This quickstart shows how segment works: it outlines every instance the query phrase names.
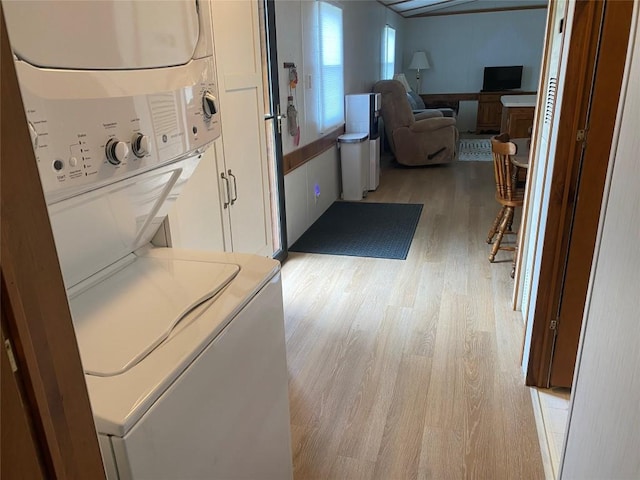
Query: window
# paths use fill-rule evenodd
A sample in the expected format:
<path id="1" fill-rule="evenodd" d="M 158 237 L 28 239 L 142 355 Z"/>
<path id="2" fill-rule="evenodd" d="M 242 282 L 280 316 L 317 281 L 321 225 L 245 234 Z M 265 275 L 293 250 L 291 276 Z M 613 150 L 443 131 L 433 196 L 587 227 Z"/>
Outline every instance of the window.
<path id="1" fill-rule="evenodd" d="M 382 72 L 381 79 L 392 79 L 395 72 L 395 50 L 396 46 L 395 42 L 396 38 L 396 32 L 394 28 L 388 25 L 384 27 L 383 37 L 382 54 Z"/>
<path id="2" fill-rule="evenodd" d="M 324 1 L 318 1 L 319 39 L 318 45 L 319 87 L 318 109 L 319 113 L 319 125 L 321 133 L 326 133 L 332 128 L 344 122 L 343 35 L 343 26 L 342 9 Z"/>

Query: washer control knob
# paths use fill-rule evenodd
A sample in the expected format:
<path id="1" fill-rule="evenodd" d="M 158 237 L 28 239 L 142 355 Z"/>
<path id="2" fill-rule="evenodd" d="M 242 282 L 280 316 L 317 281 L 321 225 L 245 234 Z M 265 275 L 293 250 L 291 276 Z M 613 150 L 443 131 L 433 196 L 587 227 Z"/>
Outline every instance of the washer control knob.
<path id="1" fill-rule="evenodd" d="M 133 137 L 131 142 L 132 150 L 135 156 L 139 158 L 143 157 L 151 152 L 151 142 L 148 136 L 141 133 L 136 133 Z"/>
<path id="2" fill-rule="evenodd" d="M 129 149 L 126 143 L 118 140 L 117 138 L 110 138 L 105 147 L 105 151 L 107 159 L 110 163 L 114 165 L 118 165 L 127 158 L 129 153 Z"/>
<path id="3" fill-rule="evenodd" d="M 207 120 L 217 113 L 216 102 L 216 98 L 211 91 L 204 91 L 202 103 L 204 115 Z"/>

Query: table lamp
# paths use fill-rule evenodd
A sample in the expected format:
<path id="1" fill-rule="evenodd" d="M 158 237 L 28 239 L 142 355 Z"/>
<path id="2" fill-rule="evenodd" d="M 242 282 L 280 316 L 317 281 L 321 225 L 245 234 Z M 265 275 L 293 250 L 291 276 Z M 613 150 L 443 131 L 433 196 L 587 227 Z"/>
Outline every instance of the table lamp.
<path id="1" fill-rule="evenodd" d="M 395 73 L 393 79 L 401 82 L 404 87 L 406 91 L 406 92 L 410 92 L 411 88 L 408 82 L 404 73 L 397 73 L 396 75 Z"/>
<path id="2" fill-rule="evenodd" d="M 408 68 L 412 70 L 417 70 L 416 77 L 416 93 L 420 94 L 420 71 L 430 68 L 430 66 L 427 57 L 426 52 L 422 51 L 418 51 L 413 54 L 411 62 Z"/>

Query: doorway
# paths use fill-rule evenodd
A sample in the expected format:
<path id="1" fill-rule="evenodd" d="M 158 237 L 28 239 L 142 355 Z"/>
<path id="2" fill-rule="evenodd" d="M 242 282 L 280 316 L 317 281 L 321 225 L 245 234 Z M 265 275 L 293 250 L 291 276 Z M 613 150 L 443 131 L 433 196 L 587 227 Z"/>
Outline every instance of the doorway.
<path id="1" fill-rule="evenodd" d="M 572 28 L 566 67 L 566 84 L 571 86 L 562 98 L 557 121 L 557 142 L 549 176 L 551 192 L 542 242 L 538 293 L 532 300 L 528 319 L 531 328 L 530 347 L 525 353 L 526 385 L 544 388 L 532 390 L 532 398 L 541 437 L 546 439 L 540 446 L 548 452 L 553 479 L 559 471 L 574 372 L 602 200 L 622 81 L 633 6 L 632 2 L 610 2 L 577 2 L 573 14 Z"/>
<path id="2" fill-rule="evenodd" d="M 275 6 L 274 0 L 262 0 L 259 4 L 260 18 L 261 52 L 262 65 L 266 139 L 271 207 L 271 217 L 274 258 L 282 262 L 286 259 L 288 252 L 285 202 L 283 157 L 281 128 L 280 95 L 279 93 Z"/>
<path id="3" fill-rule="evenodd" d="M 557 140 L 553 169 L 551 173 L 550 196 L 541 253 L 538 294 L 532 298 L 532 311 L 529 317 L 532 322 L 531 341 L 527 364 L 526 384 L 531 386 L 546 387 L 571 387 L 595 242 L 621 83 L 624 69 L 633 2 L 576 2 L 565 79 L 573 85 L 564 94 L 559 112 Z"/>

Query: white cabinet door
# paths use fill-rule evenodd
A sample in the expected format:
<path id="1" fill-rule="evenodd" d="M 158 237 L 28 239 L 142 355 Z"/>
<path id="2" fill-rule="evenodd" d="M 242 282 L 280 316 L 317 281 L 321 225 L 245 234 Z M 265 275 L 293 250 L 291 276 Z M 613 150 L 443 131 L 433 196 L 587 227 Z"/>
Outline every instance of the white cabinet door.
<path id="1" fill-rule="evenodd" d="M 225 211 L 230 217 L 232 251 L 250 253 L 269 256 L 273 253 L 267 157 L 264 117 L 263 79 L 260 49 L 260 35 L 258 6 L 256 0 L 215 0 L 211 4 L 220 101 L 224 165 L 221 169 L 229 179 L 231 191 L 232 204 Z"/>
<path id="2" fill-rule="evenodd" d="M 216 158 L 221 147 L 219 138 L 204 153 L 194 173 L 184 188 L 169 214 L 169 227 L 170 245 L 177 248 L 201 250 L 223 251 L 227 250 L 226 245 L 230 245 L 230 240 L 224 238 L 229 229 L 224 227 L 224 217 L 221 198 L 225 193 L 224 189 L 220 187 L 220 176 L 217 169 Z M 160 244 L 166 244 L 165 240 Z"/>
<path id="3" fill-rule="evenodd" d="M 197 170 L 169 217 L 171 246 L 181 248 L 240 252 L 269 256 L 273 254 L 270 201 L 264 116 L 263 81 L 260 47 L 260 35 L 258 6 L 256 0 L 216 0 L 209 3 L 212 13 L 222 135 L 205 153 Z"/>

